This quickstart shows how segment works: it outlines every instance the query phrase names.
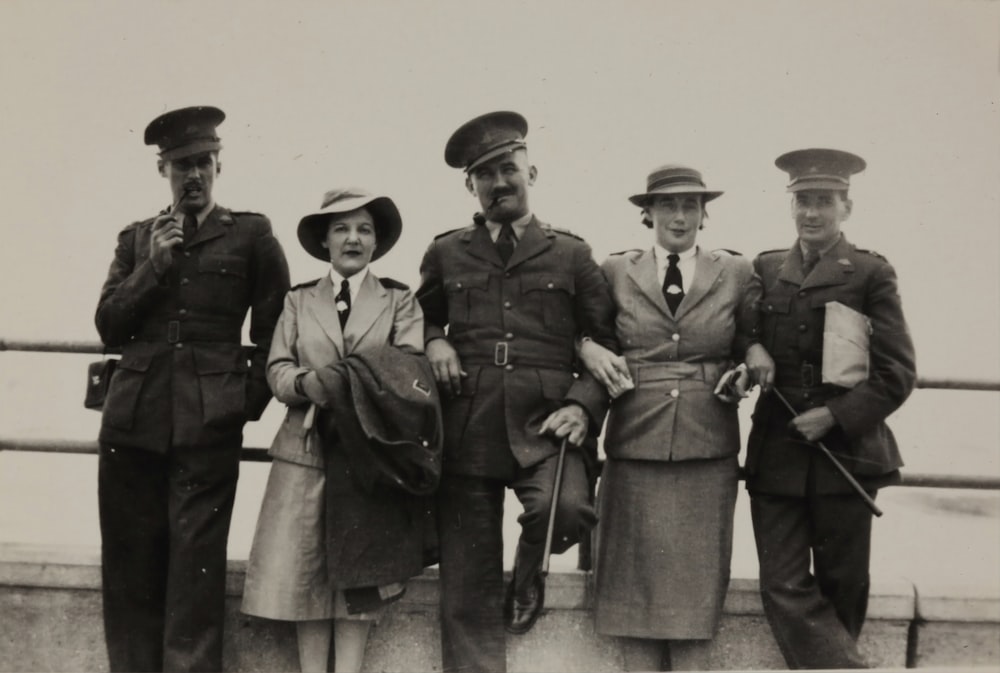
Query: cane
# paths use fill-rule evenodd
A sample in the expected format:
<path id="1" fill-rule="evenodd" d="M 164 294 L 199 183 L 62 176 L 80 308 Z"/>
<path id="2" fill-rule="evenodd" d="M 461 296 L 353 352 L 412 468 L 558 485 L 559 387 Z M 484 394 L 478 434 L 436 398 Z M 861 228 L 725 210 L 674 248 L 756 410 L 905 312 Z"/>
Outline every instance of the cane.
<path id="1" fill-rule="evenodd" d="M 549 572 L 549 565 L 553 539 L 555 521 L 558 502 L 562 484 L 565 457 L 567 445 L 567 439 L 564 437 L 561 442 L 553 485 L 551 502 L 548 521 L 542 564 L 538 575 L 544 580 Z"/>
<path id="2" fill-rule="evenodd" d="M 818 440 L 811 443 L 817 446 L 829 460 L 838 472 L 845 478 L 856 493 L 865 503 L 875 516 L 880 517 L 883 513 L 873 500 L 858 482 L 837 459 L 830 451 L 823 442 Z M 793 416 L 799 415 L 794 408 L 780 392 L 777 388 L 772 388 L 773 392 Z"/>

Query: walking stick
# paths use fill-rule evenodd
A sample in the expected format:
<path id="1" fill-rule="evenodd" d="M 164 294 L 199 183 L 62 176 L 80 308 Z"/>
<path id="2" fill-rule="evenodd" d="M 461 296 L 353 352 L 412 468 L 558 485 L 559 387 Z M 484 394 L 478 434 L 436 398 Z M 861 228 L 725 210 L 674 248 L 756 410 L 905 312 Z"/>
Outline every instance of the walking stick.
<path id="1" fill-rule="evenodd" d="M 561 442 L 552 492 L 552 497 L 549 514 L 542 564 L 538 575 L 544 580 L 549 572 L 549 566 L 554 530 L 554 526 L 558 502 L 562 484 L 565 457 L 567 445 L 567 439 L 564 437 Z"/>
<path id="2" fill-rule="evenodd" d="M 816 445 L 825 455 L 841 475 L 845 478 L 856 493 L 865 503 L 875 516 L 880 517 L 884 513 L 858 482 L 837 459 L 822 441 L 809 442 Z M 780 392 L 777 388 L 772 388 L 773 392 L 793 416 L 797 416 L 798 412 L 794 408 Z"/>

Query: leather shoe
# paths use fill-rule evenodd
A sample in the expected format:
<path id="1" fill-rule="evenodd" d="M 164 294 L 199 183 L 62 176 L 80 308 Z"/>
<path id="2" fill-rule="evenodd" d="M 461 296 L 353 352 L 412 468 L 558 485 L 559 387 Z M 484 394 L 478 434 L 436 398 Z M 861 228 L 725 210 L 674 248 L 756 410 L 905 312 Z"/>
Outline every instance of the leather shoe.
<path id="1" fill-rule="evenodd" d="M 515 590 L 516 577 L 512 577 L 507 589 L 504 604 L 504 619 L 507 632 L 517 635 L 525 634 L 532 628 L 540 615 L 544 604 L 544 593 L 545 585 L 543 579 L 536 573 L 532 582 L 525 595 L 519 595 Z"/>

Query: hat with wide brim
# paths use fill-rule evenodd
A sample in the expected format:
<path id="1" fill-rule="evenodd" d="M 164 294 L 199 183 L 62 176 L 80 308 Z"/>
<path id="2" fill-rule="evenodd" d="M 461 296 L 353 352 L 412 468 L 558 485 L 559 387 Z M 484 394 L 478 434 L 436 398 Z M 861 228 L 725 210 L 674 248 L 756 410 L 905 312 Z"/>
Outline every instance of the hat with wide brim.
<path id="1" fill-rule="evenodd" d="M 661 195 L 701 194 L 705 203 L 716 198 L 725 192 L 707 189 L 700 172 L 690 167 L 677 164 L 668 164 L 656 168 L 648 174 L 646 192 L 628 197 L 629 201 L 640 207 L 645 207 L 651 198 Z"/>
<path id="2" fill-rule="evenodd" d="M 350 212 L 363 208 L 371 214 L 376 232 L 376 245 L 371 261 L 375 261 L 388 252 L 395 244 L 401 235 L 402 223 L 400 214 L 395 204 L 389 197 L 370 193 L 361 189 L 349 188 L 328 191 L 324 196 L 320 210 L 301 218 L 297 228 L 297 236 L 303 248 L 313 257 L 329 262 L 330 258 L 329 250 L 321 244 L 325 241 L 328 225 L 336 215 Z"/>

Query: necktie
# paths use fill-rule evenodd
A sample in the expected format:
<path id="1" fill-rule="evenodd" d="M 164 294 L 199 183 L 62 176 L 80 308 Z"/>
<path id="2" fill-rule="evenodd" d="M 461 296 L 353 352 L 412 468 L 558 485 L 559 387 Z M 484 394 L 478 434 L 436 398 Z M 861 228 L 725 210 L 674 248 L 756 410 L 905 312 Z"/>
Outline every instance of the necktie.
<path id="1" fill-rule="evenodd" d="M 341 289 L 335 298 L 340 324 L 343 329 L 348 319 L 351 308 L 350 285 L 348 280 L 344 279 L 341 284 Z"/>
<path id="2" fill-rule="evenodd" d="M 664 278 L 662 290 L 665 299 L 671 313 L 675 313 L 684 296 L 683 283 L 682 275 L 678 265 L 679 255 L 671 253 L 667 256 L 668 262 L 668 266 Z"/>
<path id="3" fill-rule="evenodd" d="M 496 244 L 497 249 L 504 264 L 507 263 L 512 255 L 515 245 L 515 236 L 512 227 L 510 223 L 505 223 L 501 225 Z"/>
<path id="4" fill-rule="evenodd" d="M 805 254 L 803 264 L 803 275 L 808 276 L 819 261 L 820 257 L 819 252 L 811 249 L 808 249 Z"/>
<path id="5" fill-rule="evenodd" d="M 185 247 L 191 243 L 197 232 L 198 228 L 196 216 L 192 214 L 187 214 L 184 219 L 183 228 L 183 244 Z"/>

